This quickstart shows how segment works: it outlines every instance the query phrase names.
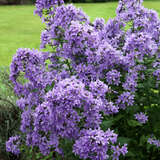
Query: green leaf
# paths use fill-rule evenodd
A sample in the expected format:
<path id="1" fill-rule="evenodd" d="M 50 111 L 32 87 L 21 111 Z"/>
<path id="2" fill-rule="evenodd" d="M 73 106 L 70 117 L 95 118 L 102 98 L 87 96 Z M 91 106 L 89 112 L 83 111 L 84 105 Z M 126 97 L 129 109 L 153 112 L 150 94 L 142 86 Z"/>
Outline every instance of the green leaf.
<path id="1" fill-rule="evenodd" d="M 141 126 L 142 126 L 142 124 L 135 120 L 128 120 L 128 125 L 132 127 Z"/>
<path id="2" fill-rule="evenodd" d="M 126 157 L 133 157 L 131 158 L 135 157 L 135 153 L 134 153 L 130 151 L 128 151 L 128 154 L 127 152 Z"/>
<path id="3" fill-rule="evenodd" d="M 114 123 L 114 121 L 112 120 L 104 120 L 101 125 L 102 129 L 105 130 L 106 130 L 111 127 Z"/>
<path id="4" fill-rule="evenodd" d="M 130 138 L 124 137 L 118 137 L 118 142 L 123 145 L 123 144 L 127 144 L 126 143 L 128 144 L 131 140 Z"/>
<path id="5" fill-rule="evenodd" d="M 142 146 L 146 143 L 147 139 L 143 134 L 140 138 L 140 140 L 139 145 Z"/>

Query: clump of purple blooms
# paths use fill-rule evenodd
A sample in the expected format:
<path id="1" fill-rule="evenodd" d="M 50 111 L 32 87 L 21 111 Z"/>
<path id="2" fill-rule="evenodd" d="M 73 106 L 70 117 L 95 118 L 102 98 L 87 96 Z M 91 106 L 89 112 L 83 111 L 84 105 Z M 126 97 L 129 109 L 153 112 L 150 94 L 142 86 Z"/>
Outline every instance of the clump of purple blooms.
<path id="1" fill-rule="evenodd" d="M 138 113 L 134 115 L 136 120 L 138 120 L 141 124 L 145 124 L 148 120 L 148 116 L 144 113 L 140 112 L 141 113 Z"/>
<path id="2" fill-rule="evenodd" d="M 160 140 L 158 140 L 154 138 L 149 138 L 148 141 L 149 144 L 152 144 L 159 148 L 160 146 Z"/>
<path id="3" fill-rule="evenodd" d="M 118 145 L 112 145 L 115 144 L 117 141 L 117 134 L 116 134 L 111 130 L 109 129 L 106 131 L 105 132 L 100 129 L 93 130 L 89 129 L 90 130 L 82 130 L 81 135 L 80 133 L 80 138 L 77 140 L 76 141 L 73 147 L 73 151 L 76 154 L 80 155 L 80 158 L 84 159 L 88 158 L 98 160 L 105 160 L 109 158 L 109 157 L 113 157 L 113 160 L 117 160 L 121 154 L 125 155 L 128 151 L 127 150 L 127 144 L 126 144 L 121 147 Z M 109 153 L 106 154 L 107 151 L 108 153 L 110 149 L 111 154 L 109 156 Z"/>
<path id="4" fill-rule="evenodd" d="M 29 146 L 38 148 L 43 155 L 47 155 L 53 151 L 63 155 L 63 151 L 59 144 L 61 139 L 65 139 L 74 141 L 73 148 L 73 153 L 77 155 L 82 159 L 103 160 L 110 158 L 114 160 L 118 160 L 121 155 L 125 156 L 127 153 L 127 144 L 120 145 L 117 139 L 119 135 L 110 129 L 103 131 L 100 126 L 104 116 L 113 116 L 120 111 L 123 111 L 129 107 L 134 107 L 137 88 L 139 81 L 146 78 L 142 71 L 148 70 L 145 64 L 146 58 L 150 59 L 155 58 L 153 65 L 155 69 L 152 74 L 155 78 L 159 79 L 159 74 L 160 66 L 156 60 L 160 57 L 160 21 L 156 12 L 152 10 L 147 9 L 142 6 L 142 0 L 120 0 L 117 10 L 117 16 L 106 23 L 104 19 L 98 18 L 92 23 L 84 12 L 80 9 L 75 8 L 72 4 L 64 5 L 63 0 L 37 0 L 35 13 L 39 15 L 47 26 L 41 35 L 41 49 L 48 47 L 53 51 L 45 52 L 36 50 L 24 49 L 18 49 L 10 67 L 10 78 L 14 86 L 14 91 L 19 97 L 17 104 L 22 111 L 21 118 L 21 131 L 25 136 L 25 143 Z M 17 154 L 20 154 L 20 144 L 18 136 L 10 138 L 6 145 L 7 151 Z M 135 117 L 142 125 L 148 121 L 148 117 L 143 112 L 135 114 Z M 152 139 L 148 139 L 150 144 L 159 144 Z M 23 83 L 19 80 L 22 75 L 24 78 Z"/>
<path id="5" fill-rule="evenodd" d="M 6 150 L 7 152 L 11 152 L 16 155 L 20 154 L 20 147 L 19 149 L 20 145 L 21 142 L 20 141 L 20 136 L 13 136 L 15 137 L 10 137 L 8 141 L 6 143 Z"/>

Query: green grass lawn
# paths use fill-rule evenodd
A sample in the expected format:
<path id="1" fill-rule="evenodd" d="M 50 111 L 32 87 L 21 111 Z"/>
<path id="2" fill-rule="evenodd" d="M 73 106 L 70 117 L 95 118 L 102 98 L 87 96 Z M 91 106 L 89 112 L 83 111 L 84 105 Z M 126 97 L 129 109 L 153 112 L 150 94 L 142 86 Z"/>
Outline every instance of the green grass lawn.
<path id="1" fill-rule="evenodd" d="M 7 66 L 11 63 L 12 57 L 15 53 L 18 47 L 19 48 L 39 48 L 40 40 L 40 34 L 43 28 L 43 26 L 41 22 L 39 17 L 33 15 L 34 7 L 29 5 L 27 6 L 0 6 L 0 66 Z M 82 7 L 82 8 L 90 17 L 91 21 L 92 21 L 97 17 L 101 17 L 105 18 L 106 22 L 109 18 L 111 18 L 115 16 L 115 10 L 117 6 L 118 2 L 110 2 L 108 3 L 98 3 L 76 4 L 77 7 Z M 144 3 L 145 7 L 155 9 L 159 14 L 160 16 L 160 0 L 157 0 L 153 1 L 148 1 Z"/>

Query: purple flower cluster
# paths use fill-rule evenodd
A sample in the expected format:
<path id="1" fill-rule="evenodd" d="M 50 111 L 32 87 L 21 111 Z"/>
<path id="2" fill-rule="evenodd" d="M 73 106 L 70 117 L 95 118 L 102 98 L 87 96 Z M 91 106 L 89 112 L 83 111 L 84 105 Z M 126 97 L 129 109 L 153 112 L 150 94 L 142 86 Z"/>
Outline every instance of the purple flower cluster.
<path id="1" fill-rule="evenodd" d="M 20 137 L 18 136 L 13 136 L 15 137 L 10 137 L 8 141 L 6 143 L 6 150 L 7 152 L 11 152 L 15 154 L 16 155 L 18 155 L 20 152 L 20 143 L 21 145 L 20 141 Z"/>
<path id="2" fill-rule="evenodd" d="M 149 138 L 148 141 L 149 144 L 152 144 L 159 148 L 160 146 L 160 140 L 155 139 L 153 138 Z"/>
<path id="3" fill-rule="evenodd" d="M 138 113 L 134 115 L 136 120 L 137 120 L 141 123 L 144 124 L 148 121 L 148 117 L 145 113 L 139 112 L 141 113 Z"/>
<path id="4" fill-rule="evenodd" d="M 134 102 L 134 95 L 133 95 L 129 92 L 125 92 L 123 93 L 118 97 L 117 104 L 118 104 L 120 108 L 125 109 L 127 105 L 128 106 L 132 106 Z"/>
<path id="5" fill-rule="evenodd" d="M 132 33 L 128 38 L 127 36 L 126 42 L 123 48 L 124 51 L 131 56 L 135 56 L 137 59 L 142 60 L 143 60 L 143 57 L 147 55 L 147 56 L 151 57 L 152 56 L 156 53 L 157 49 L 157 46 L 154 40 L 152 40 L 152 36 L 150 34 L 143 32 L 139 32 L 137 33 Z"/>
<path id="6" fill-rule="evenodd" d="M 85 159 L 89 158 L 93 160 L 105 160 L 112 156 L 114 160 L 116 159 L 118 160 L 118 159 L 121 154 L 125 155 L 127 152 L 126 143 L 121 149 L 118 145 L 116 146 L 111 145 L 114 144 L 117 142 L 117 134 L 116 134 L 111 130 L 109 129 L 106 131 L 105 132 L 99 129 L 94 130 L 88 129 L 90 130 L 83 130 L 79 139 L 77 139 L 73 147 L 73 152 L 78 155 L 81 156 L 79 157 Z M 110 151 L 114 152 L 110 155 L 109 156 L 109 151 Z"/>
<path id="7" fill-rule="evenodd" d="M 49 17 L 45 20 L 47 27 L 47 29 L 42 32 L 41 37 L 41 48 L 45 48 L 47 46 L 45 45 L 56 46 L 58 47 L 57 50 L 61 47 L 62 42 L 64 42 L 68 41 L 68 35 L 66 35 L 71 33 L 66 32 L 71 28 L 70 26 L 72 23 L 73 22 L 89 23 L 89 19 L 88 19 L 87 15 L 84 14 L 81 9 L 78 9 L 76 8 L 71 4 L 67 5 L 63 5 L 59 7 L 57 7 L 55 11 L 54 16 Z M 72 33 L 71 29 L 70 32 Z"/>
<path id="8" fill-rule="evenodd" d="M 101 99 L 95 99 L 92 94 L 85 89 L 83 83 L 75 78 L 76 77 L 70 77 L 72 78 L 65 79 L 56 84 L 56 85 L 53 89 L 53 90 L 48 92 L 45 97 L 45 101 L 38 107 L 36 108 L 35 113 L 35 118 L 36 128 L 45 132 L 53 130 L 53 133 L 56 133 L 58 137 L 59 136 L 67 138 L 73 138 L 77 137 L 80 129 L 79 123 L 83 120 L 85 122 L 83 127 L 86 128 L 97 128 L 101 122 L 101 116 L 99 113 L 102 107 L 102 103 Z M 43 129 L 41 122 L 43 122 L 44 128 L 46 129 Z M 50 127 L 45 124 L 44 122 L 46 121 Z M 40 118 L 42 115 L 42 119 Z M 40 125 L 39 127 L 36 125 Z"/>
<path id="9" fill-rule="evenodd" d="M 17 104 L 22 111 L 21 118 L 21 125 L 20 129 L 25 136 L 25 141 L 28 146 L 38 147 L 42 154 L 47 155 L 53 150 L 60 154 L 64 153 L 60 147 L 60 139 L 66 139 L 74 141 L 73 152 L 84 159 L 103 160 L 110 158 L 118 160 L 120 155 L 124 156 L 127 152 L 127 143 L 122 146 L 116 144 L 118 135 L 109 129 L 106 131 L 101 130 L 100 125 L 104 116 L 109 116 L 118 113 L 121 109 L 125 110 L 126 108 L 135 104 L 137 87 L 140 80 L 145 80 L 146 76 L 141 72 L 146 71 L 145 60 L 155 58 L 152 65 L 155 70 L 151 73 L 159 79 L 160 66 L 156 60 L 160 57 L 159 49 L 160 45 L 160 22 L 156 12 L 147 9 L 142 6 L 142 0 L 120 0 L 117 10 L 117 16 L 105 23 L 104 19 L 97 18 L 92 24 L 84 12 L 80 9 L 75 8 L 73 5 L 63 5 L 63 0 L 36 0 L 36 12 L 47 25 L 41 36 L 41 44 L 40 48 L 51 47 L 52 51 L 48 52 L 41 52 L 36 50 L 24 49 L 18 49 L 10 67 L 10 78 L 14 85 L 15 92 L 19 97 Z M 17 136 L 16 138 L 10 138 L 6 145 L 8 151 L 18 154 L 20 150 L 17 149 L 19 144 Z M 141 112 L 134 117 L 142 124 L 148 122 L 148 116 Z"/>
<path id="10" fill-rule="evenodd" d="M 36 0 L 36 4 L 35 5 L 36 7 L 35 14 L 38 14 L 41 18 L 43 16 L 43 12 L 44 10 L 51 11 L 52 6 L 54 10 L 56 5 L 60 5 L 64 3 L 64 1 L 62 0 Z M 53 12 L 50 12 L 50 14 L 53 14 Z"/>

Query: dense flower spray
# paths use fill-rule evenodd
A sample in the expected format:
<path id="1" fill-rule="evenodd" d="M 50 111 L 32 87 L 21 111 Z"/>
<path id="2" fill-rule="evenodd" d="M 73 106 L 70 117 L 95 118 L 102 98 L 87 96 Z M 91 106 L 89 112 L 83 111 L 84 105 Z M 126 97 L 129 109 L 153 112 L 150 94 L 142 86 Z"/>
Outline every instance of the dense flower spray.
<path id="1" fill-rule="evenodd" d="M 11 72 L 10 77 L 14 85 L 15 93 L 20 97 L 17 104 L 22 111 L 21 131 L 25 136 L 25 142 L 28 146 L 37 147 L 43 155 L 47 155 L 53 151 L 63 155 L 63 151 L 60 145 L 62 139 L 66 139 L 74 142 L 73 147 L 73 152 L 81 158 L 85 159 L 89 158 L 93 160 L 105 160 L 110 157 L 114 160 L 118 160 L 121 155 L 125 156 L 127 152 L 127 143 L 122 145 L 118 143 L 118 134 L 112 130 L 108 129 L 104 131 L 101 128 L 101 124 L 106 116 L 113 116 L 118 113 L 136 105 L 142 105 L 137 103 L 137 94 L 138 86 L 142 80 L 144 80 L 148 77 L 142 73 L 147 70 L 146 63 L 147 60 L 153 60 L 149 65 L 154 67 L 154 71 L 151 71 L 150 76 L 159 79 L 159 74 L 160 66 L 158 60 L 160 56 L 160 22 L 156 12 L 147 9 L 142 6 L 142 1 L 132 0 L 120 0 L 117 10 L 117 16 L 105 23 L 104 19 L 97 18 L 93 23 L 89 21 L 88 16 L 80 9 L 75 8 L 72 4 L 64 5 L 63 0 L 37 0 L 35 13 L 39 15 L 47 26 L 41 35 L 41 49 L 50 47 L 52 51 L 48 52 L 26 49 L 18 49 L 16 54 L 13 59 L 10 69 Z M 8 151 L 18 154 L 21 151 L 17 149 L 20 143 L 13 144 L 18 138 L 10 138 L 6 145 Z M 134 116 L 142 124 L 148 120 L 148 116 L 141 113 Z M 150 138 L 149 143 L 156 144 Z M 24 79 L 21 83 L 20 80 L 21 75 Z"/>

